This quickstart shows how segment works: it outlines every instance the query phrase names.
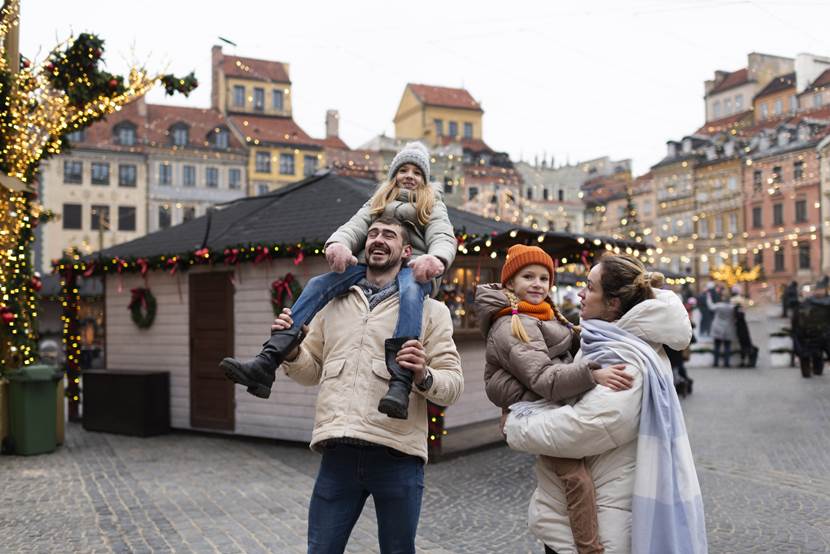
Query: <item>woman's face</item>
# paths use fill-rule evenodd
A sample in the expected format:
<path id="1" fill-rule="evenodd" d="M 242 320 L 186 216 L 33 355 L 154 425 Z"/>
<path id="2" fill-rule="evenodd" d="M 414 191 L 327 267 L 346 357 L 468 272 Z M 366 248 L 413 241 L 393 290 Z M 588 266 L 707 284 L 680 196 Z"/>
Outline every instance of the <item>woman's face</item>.
<path id="1" fill-rule="evenodd" d="M 395 175 L 396 182 L 399 187 L 409 190 L 414 190 L 424 185 L 424 176 L 420 169 L 415 164 L 407 163 L 401 166 L 397 171 Z"/>
<path id="2" fill-rule="evenodd" d="M 511 291 L 521 300 L 533 304 L 539 304 L 544 301 L 548 295 L 550 288 L 550 276 L 548 270 L 544 265 L 533 264 L 524 267 L 505 284 L 506 288 Z"/>
<path id="3" fill-rule="evenodd" d="M 602 267 L 601 263 L 594 266 L 590 271 L 587 279 L 588 283 L 586 287 L 581 290 L 578 295 L 581 301 L 581 319 L 599 319 L 607 321 L 615 321 L 618 309 L 619 299 L 606 300 L 601 285 L 601 275 Z M 613 307 L 617 304 L 617 308 Z"/>

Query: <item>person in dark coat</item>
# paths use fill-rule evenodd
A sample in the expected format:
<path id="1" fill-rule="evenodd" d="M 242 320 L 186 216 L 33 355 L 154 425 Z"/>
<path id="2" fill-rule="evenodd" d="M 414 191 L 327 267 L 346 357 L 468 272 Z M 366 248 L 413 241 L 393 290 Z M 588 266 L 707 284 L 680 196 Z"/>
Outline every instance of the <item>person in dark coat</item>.
<path id="1" fill-rule="evenodd" d="M 756 367 L 757 361 L 758 348 L 752 342 L 748 325 L 746 319 L 745 307 L 746 301 L 744 297 L 737 295 L 732 297 L 731 301 L 735 306 L 735 314 L 736 336 L 740 350 L 740 362 L 739 367 L 748 367 L 752 368 Z"/>
<path id="2" fill-rule="evenodd" d="M 699 296 L 697 300 L 697 307 L 701 314 L 699 334 L 701 337 L 710 335 L 711 327 L 714 315 L 709 306 L 709 300 L 715 292 L 715 284 L 710 282 L 705 289 Z"/>
<path id="3" fill-rule="evenodd" d="M 818 375 L 823 374 L 824 358 L 825 352 L 830 353 L 830 299 L 827 295 L 827 284 L 820 281 L 813 296 L 807 298 L 793 309 L 792 322 L 793 351 L 799 358 L 803 378 L 810 378 L 813 374 Z"/>
<path id="4" fill-rule="evenodd" d="M 798 303 L 798 283 L 793 279 L 785 288 L 782 294 L 782 317 L 787 319 L 789 310 L 794 308 Z"/>

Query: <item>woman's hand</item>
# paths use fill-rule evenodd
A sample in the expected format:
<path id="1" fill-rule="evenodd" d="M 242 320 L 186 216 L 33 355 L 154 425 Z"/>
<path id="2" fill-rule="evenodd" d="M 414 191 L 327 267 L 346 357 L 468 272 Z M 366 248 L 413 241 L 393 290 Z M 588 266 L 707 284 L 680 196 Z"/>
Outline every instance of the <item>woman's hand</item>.
<path id="1" fill-rule="evenodd" d="M 420 283 L 425 283 L 442 274 L 445 270 L 443 262 L 433 255 L 425 254 L 417 258 L 408 264 L 412 269 L 415 280 Z"/>
<path id="2" fill-rule="evenodd" d="M 343 273 L 349 266 L 357 264 L 357 259 L 352 253 L 350 249 L 341 243 L 334 242 L 329 244 L 325 251 L 326 260 L 329 264 L 332 271 L 338 273 Z"/>
<path id="3" fill-rule="evenodd" d="M 599 369 L 593 371 L 593 375 L 594 379 L 597 383 L 616 391 L 626 390 L 631 388 L 634 378 L 624 371 L 625 364 L 618 364 Z"/>

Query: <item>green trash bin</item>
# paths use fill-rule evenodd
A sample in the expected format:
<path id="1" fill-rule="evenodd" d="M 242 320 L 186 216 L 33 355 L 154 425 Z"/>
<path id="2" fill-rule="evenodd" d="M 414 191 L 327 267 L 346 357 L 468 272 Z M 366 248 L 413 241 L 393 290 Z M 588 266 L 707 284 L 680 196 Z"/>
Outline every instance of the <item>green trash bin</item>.
<path id="1" fill-rule="evenodd" d="M 64 373 L 53 366 L 41 365 L 31 365 L 8 373 L 4 376 L 9 380 L 9 445 L 12 453 L 22 455 L 32 455 L 53 452 L 56 447 L 56 384 Z"/>

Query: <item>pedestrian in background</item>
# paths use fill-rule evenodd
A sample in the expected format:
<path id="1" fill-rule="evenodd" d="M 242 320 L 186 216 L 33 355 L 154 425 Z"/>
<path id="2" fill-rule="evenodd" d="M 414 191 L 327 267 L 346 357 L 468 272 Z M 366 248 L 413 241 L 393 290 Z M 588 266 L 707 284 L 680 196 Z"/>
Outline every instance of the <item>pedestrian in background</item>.
<path id="1" fill-rule="evenodd" d="M 713 367 L 718 367 L 722 356 L 724 363 L 724 367 L 729 368 L 732 351 L 731 352 L 732 345 L 736 338 L 735 308 L 733 304 L 729 302 L 728 291 L 724 288 L 723 295 L 723 301 L 714 301 L 715 295 L 714 294 L 707 297 L 708 307 L 713 315 L 711 334 L 714 344 L 714 358 Z"/>
<path id="2" fill-rule="evenodd" d="M 733 289 L 733 295 L 730 302 L 734 305 L 735 315 L 736 337 L 740 351 L 740 360 L 739 367 L 747 367 L 752 368 L 756 367 L 759 348 L 752 343 L 750 332 L 746 318 L 746 314 L 745 309 L 747 305 L 747 301 L 745 297 L 741 295 L 740 287 L 736 285 Z"/>
<path id="3" fill-rule="evenodd" d="M 821 375 L 823 371 L 825 353 L 830 354 L 830 298 L 827 294 L 828 283 L 823 279 L 817 285 L 812 295 L 804 300 L 793 309 L 792 323 L 793 351 L 798 356 L 803 377 L 808 378 L 814 375 Z"/>
<path id="4" fill-rule="evenodd" d="M 714 282 L 709 282 L 707 285 L 705 290 L 698 296 L 697 305 L 701 315 L 699 333 L 701 338 L 705 336 L 709 336 L 712 324 L 713 314 L 709 307 L 711 297 L 714 292 L 715 286 Z"/>
<path id="5" fill-rule="evenodd" d="M 785 288 L 782 294 L 781 301 L 782 299 L 782 317 L 787 319 L 790 310 L 796 307 L 799 299 L 798 286 L 797 282 L 793 279 Z"/>
<path id="6" fill-rule="evenodd" d="M 563 301 L 560 306 L 562 315 L 573 325 L 578 325 L 580 321 L 580 313 L 577 305 L 575 292 L 569 290 L 564 296 Z"/>

